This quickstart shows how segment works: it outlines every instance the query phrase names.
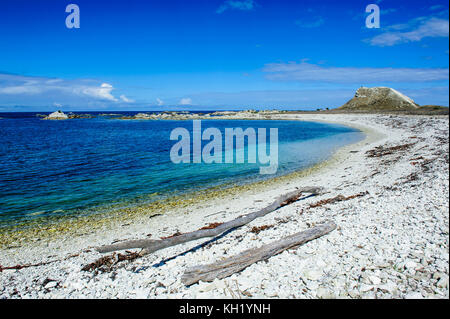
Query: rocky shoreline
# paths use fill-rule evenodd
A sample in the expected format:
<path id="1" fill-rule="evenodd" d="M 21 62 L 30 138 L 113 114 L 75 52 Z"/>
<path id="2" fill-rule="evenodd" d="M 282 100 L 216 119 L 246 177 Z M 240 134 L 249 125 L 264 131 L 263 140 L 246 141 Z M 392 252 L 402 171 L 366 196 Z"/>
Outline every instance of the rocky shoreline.
<path id="1" fill-rule="evenodd" d="M 92 119 L 98 117 L 104 117 L 115 120 L 209 120 L 226 120 L 230 119 L 251 120 L 269 120 L 275 117 L 282 117 L 295 115 L 300 117 L 304 115 L 343 114 L 374 114 L 378 112 L 382 115 L 384 114 L 399 115 L 436 115 L 434 116 L 448 115 L 448 108 L 430 105 L 432 106 L 423 106 L 410 110 L 403 110 L 395 109 L 388 111 L 380 109 L 368 110 L 364 108 L 358 109 L 359 108 L 327 109 L 319 109 L 315 111 L 291 111 L 267 110 L 219 111 L 207 113 L 203 112 L 175 111 L 151 112 L 141 112 L 134 115 L 126 115 L 114 113 L 108 113 L 95 115 L 93 114 L 80 114 L 70 112 L 66 114 L 60 111 L 54 112 L 48 115 L 44 114 L 36 114 L 36 117 L 46 120 L 88 119 Z"/>
<path id="2" fill-rule="evenodd" d="M 47 115 L 45 114 L 36 114 L 36 117 L 46 120 L 56 120 L 79 119 L 88 119 L 98 117 L 107 117 L 111 119 L 124 120 L 182 120 L 205 119 L 270 119 L 271 116 L 275 114 L 284 114 L 285 111 L 272 110 L 270 111 L 265 110 L 261 111 L 252 110 L 236 111 L 219 111 L 207 113 L 198 112 L 180 111 L 145 112 L 138 113 L 134 115 L 125 115 L 114 113 L 106 113 L 97 115 L 89 114 L 77 114 L 72 112 L 66 113 L 59 110 Z"/>
<path id="3" fill-rule="evenodd" d="M 40 118 L 44 120 L 58 120 L 77 119 L 87 119 L 94 118 L 94 116 L 90 114 L 77 114 L 70 112 L 67 114 L 59 110 L 48 115 L 42 114 L 36 114 L 36 117 Z"/>
<path id="4" fill-rule="evenodd" d="M 190 120 L 219 119 L 270 119 L 272 115 L 279 114 L 284 114 L 284 111 L 266 111 L 247 110 L 243 111 L 219 111 L 208 113 L 195 113 L 184 111 L 170 111 L 151 113 L 139 113 L 135 115 L 131 116 L 124 116 L 116 117 L 116 119 L 127 120 Z"/>
<path id="5" fill-rule="evenodd" d="M 25 246 L 1 250 L 0 298 L 448 298 L 449 252 L 449 193 L 448 149 L 449 135 L 448 116 L 418 116 L 351 114 L 292 114 L 288 112 L 267 114 L 249 112 L 245 116 L 254 119 L 278 119 L 322 121 L 353 126 L 367 132 L 366 140 L 340 149 L 324 168 L 304 176 L 294 176 L 269 187 L 254 188 L 228 198 L 214 198 L 150 218 L 145 213 L 128 225 L 120 224 L 82 236 L 68 236 L 62 239 L 39 242 Z M 195 230 L 210 224 L 227 221 L 265 206 L 278 196 L 303 186 L 318 186 L 327 189 L 324 194 L 295 202 L 232 232 L 203 247 L 184 253 L 204 241 L 196 241 L 165 249 L 132 261 L 122 261 L 112 265 L 108 271 L 82 271 L 83 267 L 103 256 L 95 251 L 92 247 L 129 239 L 165 237 Z M 259 262 L 230 277 L 210 283 L 201 283 L 186 287 L 181 282 L 181 277 L 187 267 L 209 263 L 270 242 L 313 226 L 326 220 L 334 220 L 338 226 L 337 230 L 323 237 L 271 258 L 266 262 Z M 222 118 L 238 118 L 242 114 L 229 113 L 218 115 Z M 4 269 L 13 265 L 25 266 L 14 269 Z"/>

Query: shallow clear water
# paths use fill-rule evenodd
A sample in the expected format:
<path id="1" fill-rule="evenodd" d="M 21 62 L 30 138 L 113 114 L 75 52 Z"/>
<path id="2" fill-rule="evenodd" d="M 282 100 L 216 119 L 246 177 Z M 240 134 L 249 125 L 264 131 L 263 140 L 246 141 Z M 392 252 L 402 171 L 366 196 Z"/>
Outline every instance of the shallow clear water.
<path id="1" fill-rule="evenodd" d="M 95 211 L 111 204 L 127 205 L 151 201 L 169 196 L 232 183 L 240 184 L 286 174 L 307 167 L 324 160 L 338 147 L 361 140 L 364 135 L 359 131 L 343 126 L 309 122 L 291 121 L 202 120 L 202 128 L 216 127 L 224 134 L 226 128 L 274 128 L 278 128 L 279 142 L 279 166 L 276 175 L 259 175 L 259 164 L 173 164 L 170 159 L 170 149 L 176 142 L 169 139 L 170 133 L 175 127 L 186 127 L 192 133 L 192 121 L 152 121 L 120 120 L 101 117 L 60 121 L 47 121 L 36 118 L 34 114 L 2 113 L 0 118 L 0 226 L 10 225 L 30 218 L 59 214 L 79 214 L 86 211 Z"/>

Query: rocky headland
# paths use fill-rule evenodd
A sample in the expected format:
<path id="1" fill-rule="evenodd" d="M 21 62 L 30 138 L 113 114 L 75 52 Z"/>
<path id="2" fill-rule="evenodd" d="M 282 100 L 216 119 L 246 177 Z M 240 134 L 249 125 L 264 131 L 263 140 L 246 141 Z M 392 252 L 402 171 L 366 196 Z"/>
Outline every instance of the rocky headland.
<path id="1" fill-rule="evenodd" d="M 412 99 L 394 89 L 386 87 L 376 87 L 372 88 L 362 87 L 356 91 L 354 98 L 349 101 L 339 108 L 341 109 L 354 110 L 406 110 L 419 108 L 419 105 L 415 103 Z"/>

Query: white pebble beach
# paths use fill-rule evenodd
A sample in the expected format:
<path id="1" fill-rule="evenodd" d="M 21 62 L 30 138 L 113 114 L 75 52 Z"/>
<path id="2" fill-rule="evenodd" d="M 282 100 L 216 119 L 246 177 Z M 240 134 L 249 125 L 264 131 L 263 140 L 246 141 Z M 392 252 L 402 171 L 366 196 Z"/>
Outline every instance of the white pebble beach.
<path id="1" fill-rule="evenodd" d="M 448 116 L 430 116 L 366 114 L 287 114 L 272 114 L 273 119 L 320 121 L 343 124 L 360 129 L 366 134 L 365 140 L 339 149 L 323 167 L 305 176 L 282 180 L 274 187 L 259 188 L 225 199 L 212 198 L 209 202 L 167 212 L 152 218 L 145 215 L 124 228 L 120 225 L 86 235 L 39 241 L 20 247 L 4 248 L 0 250 L 0 265 L 4 267 L 51 262 L 46 264 L 18 269 L 3 269 L 0 273 L 0 298 L 269 298 L 390 298 L 449 298 L 449 143 L 449 129 Z M 292 203 L 253 221 L 194 251 L 189 249 L 209 240 L 203 239 L 160 250 L 132 261 L 120 262 L 109 272 L 82 271 L 82 267 L 105 255 L 95 251 L 94 247 L 109 244 L 117 240 L 140 239 L 150 234 L 155 238 L 194 231 L 211 223 L 224 222 L 267 206 L 277 197 L 304 186 L 323 187 L 325 191 L 321 194 Z M 329 220 L 335 221 L 337 229 L 326 235 L 263 261 L 258 262 L 227 278 L 185 286 L 180 279 L 187 268 L 216 261 L 238 254 L 247 249 L 264 245 Z M 367 152 L 379 146 L 386 148 L 411 144 L 407 149 L 400 149 L 379 157 L 369 157 Z M 346 200 L 310 207 L 314 203 L 341 195 L 348 197 L 361 193 L 365 195 Z M 271 226 L 257 233 L 251 231 L 254 226 Z"/>

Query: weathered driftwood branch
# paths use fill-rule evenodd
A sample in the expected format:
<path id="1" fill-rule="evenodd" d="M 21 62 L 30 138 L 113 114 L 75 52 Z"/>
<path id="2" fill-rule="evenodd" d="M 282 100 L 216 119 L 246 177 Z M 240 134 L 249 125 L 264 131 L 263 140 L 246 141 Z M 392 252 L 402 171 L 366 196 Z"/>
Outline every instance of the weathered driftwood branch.
<path id="1" fill-rule="evenodd" d="M 224 223 L 212 228 L 202 229 L 196 231 L 158 240 L 149 239 L 133 240 L 115 244 L 95 248 L 98 252 L 103 253 L 127 249 L 131 249 L 140 248 L 144 250 L 140 252 L 140 255 L 148 254 L 156 251 L 162 249 L 191 241 L 207 237 L 215 237 L 231 229 L 239 227 L 244 225 L 275 210 L 298 200 L 303 193 L 319 194 L 322 190 L 320 187 L 304 187 L 279 197 L 270 205 L 256 212 L 241 216 L 231 221 Z"/>
<path id="2" fill-rule="evenodd" d="M 197 266 L 187 269 L 181 279 L 184 285 L 189 285 L 194 284 L 201 280 L 210 282 L 217 278 L 222 279 L 242 270 L 254 263 L 259 261 L 266 260 L 273 256 L 278 254 L 283 251 L 297 246 L 322 236 L 332 231 L 336 228 L 336 224 L 331 221 L 298 233 L 291 235 L 280 240 L 263 246 L 259 248 L 251 249 L 245 251 L 235 256 L 207 265 L 203 265 Z"/>

